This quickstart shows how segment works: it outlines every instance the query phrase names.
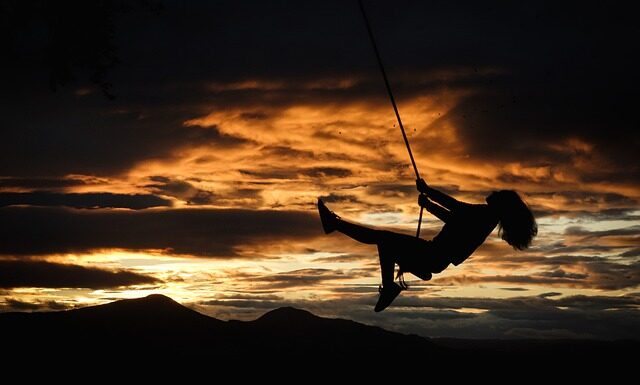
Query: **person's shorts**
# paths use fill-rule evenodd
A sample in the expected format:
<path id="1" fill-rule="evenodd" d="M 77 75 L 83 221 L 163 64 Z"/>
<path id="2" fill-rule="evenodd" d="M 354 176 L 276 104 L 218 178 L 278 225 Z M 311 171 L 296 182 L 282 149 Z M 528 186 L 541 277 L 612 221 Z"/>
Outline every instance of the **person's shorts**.
<path id="1" fill-rule="evenodd" d="M 413 236 L 387 231 L 383 231 L 384 234 L 383 243 L 378 246 L 384 249 L 382 252 L 392 255 L 399 266 L 402 272 L 409 272 L 418 277 L 425 280 L 431 279 L 431 273 L 439 273 L 445 269 L 450 263 L 442 254 L 433 242 Z"/>

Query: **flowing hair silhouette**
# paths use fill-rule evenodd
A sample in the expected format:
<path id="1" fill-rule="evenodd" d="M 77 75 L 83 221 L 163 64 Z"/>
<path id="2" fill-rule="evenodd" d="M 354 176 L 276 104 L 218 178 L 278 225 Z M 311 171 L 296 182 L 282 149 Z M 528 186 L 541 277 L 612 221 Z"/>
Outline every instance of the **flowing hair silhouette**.
<path id="1" fill-rule="evenodd" d="M 523 250 L 529 247 L 533 239 L 537 234 L 537 225 L 534 217 L 528 206 L 514 190 L 502 190 L 492 193 L 487 199 L 488 203 L 495 206 L 498 211 L 499 222 L 498 227 L 500 237 L 516 250 Z"/>

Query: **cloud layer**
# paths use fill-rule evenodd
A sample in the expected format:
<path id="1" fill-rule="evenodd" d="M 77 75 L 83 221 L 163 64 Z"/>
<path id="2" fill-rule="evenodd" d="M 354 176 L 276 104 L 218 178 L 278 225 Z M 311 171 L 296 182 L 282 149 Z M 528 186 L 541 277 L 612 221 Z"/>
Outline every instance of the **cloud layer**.
<path id="1" fill-rule="evenodd" d="M 267 244 L 295 238 L 310 238 L 320 235 L 320 229 L 315 217 L 305 212 L 227 209 L 192 209 L 125 211 L 97 210 L 87 211 L 49 208 L 10 208 L 1 208 L 0 213 L 4 219 L 0 225 L 0 254 L 29 256 L 68 253 L 86 253 L 99 249 L 162 250 L 175 254 L 183 254 L 188 256 L 241 257 L 238 247 L 261 243 Z"/>
<path id="2" fill-rule="evenodd" d="M 66 264 L 53 263 L 42 261 L 32 261 L 0 260 L 0 288 L 42 287 L 47 288 L 85 288 L 98 289 L 115 288 L 127 286 L 156 284 L 161 281 L 153 277 L 126 271 L 116 271 L 97 268 Z"/>

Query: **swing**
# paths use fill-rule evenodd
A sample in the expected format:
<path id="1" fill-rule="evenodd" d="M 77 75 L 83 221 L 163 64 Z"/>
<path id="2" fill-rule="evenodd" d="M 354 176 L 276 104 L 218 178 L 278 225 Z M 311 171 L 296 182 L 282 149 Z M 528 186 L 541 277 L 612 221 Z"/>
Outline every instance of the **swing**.
<path id="1" fill-rule="evenodd" d="M 392 90 L 384 68 L 383 64 L 373 33 L 372 29 L 363 4 L 362 0 L 358 0 L 359 7 L 365 23 L 367 30 L 377 61 L 381 73 L 386 87 L 387 92 L 395 114 L 399 126 L 412 164 L 416 178 L 416 180 L 421 180 L 420 175 L 406 134 Z M 419 239 L 424 208 L 421 206 L 416 233 L 416 237 Z"/>

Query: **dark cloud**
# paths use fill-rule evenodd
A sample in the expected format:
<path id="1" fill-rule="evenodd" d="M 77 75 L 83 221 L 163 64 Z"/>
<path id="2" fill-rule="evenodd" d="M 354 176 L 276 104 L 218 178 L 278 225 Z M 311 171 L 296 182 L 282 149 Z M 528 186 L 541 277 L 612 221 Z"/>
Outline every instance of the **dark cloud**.
<path id="1" fill-rule="evenodd" d="M 561 297 L 555 299 L 551 298 L 559 296 L 554 293 L 549 293 L 545 295 L 507 298 L 478 298 L 456 297 L 415 297 L 402 296 L 398 298 L 403 306 L 416 307 L 423 307 L 441 309 L 477 309 L 495 311 L 514 311 L 519 312 L 525 309 L 533 310 L 538 309 L 546 309 L 554 312 L 562 307 L 572 308 L 576 310 L 612 310 L 633 309 L 638 305 L 640 300 L 636 295 L 612 296 L 591 296 L 581 295 Z"/>
<path id="2" fill-rule="evenodd" d="M 307 5 L 220 2 L 216 4 L 201 3 L 189 5 L 168 1 L 164 12 L 154 17 L 141 17 L 137 14 L 119 16 L 113 39 L 122 61 L 113 75 L 114 91 L 119 97 L 112 103 L 89 91 L 75 94 L 67 88 L 53 95 L 41 79 L 46 78 L 47 68 L 38 67 L 37 62 L 13 67 L 14 71 L 3 71 L 3 129 L 0 135 L 0 175 L 25 177 L 30 176 L 77 174 L 92 175 L 110 175 L 123 172 L 142 160 L 172 157 L 178 149 L 187 146 L 229 147 L 243 144 L 249 141 L 223 135 L 214 127 L 183 126 L 184 121 L 203 114 L 203 101 L 234 103 L 234 98 L 228 94 L 216 99 L 207 85 L 217 80 L 227 82 L 245 78 L 263 78 L 273 72 L 295 76 L 294 72 L 315 78 L 324 65 L 316 67 L 317 62 L 305 59 L 306 65 L 299 59 L 315 51 L 307 46 L 318 44 L 325 46 L 325 53 L 316 50 L 313 56 L 326 62 L 326 49 L 335 46 L 308 23 L 320 27 L 336 16 L 330 12 L 345 8 L 336 3 L 328 7 L 318 3 L 315 10 Z M 350 29 L 351 23 L 345 19 L 339 24 Z M 295 66 L 287 66 L 291 59 L 299 63 Z M 246 95 L 240 95 L 238 100 L 247 100 Z M 23 32 L 24 37 L 38 34 Z M 283 99 L 291 100 L 288 92 Z M 342 56 L 336 52 L 334 58 Z"/>
<path id="3" fill-rule="evenodd" d="M 289 169 L 279 168 L 274 168 L 272 169 L 264 169 L 258 170 L 240 169 L 239 171 L 241 174 L 253 177 L 259 179 L 275 179 L 286 180 L 297 179 L 298 173 L 294 171 Z"/>
<path id="4" fill-rule="evenodd" d="M 353 194 L 337 193 L 329 193 L 331 194 L 319 196 L 318 198 L 322 199 L 325 203 L 330 204 L 336 203 L 341 204 L 348 204 L 356 206 L 360 208 L 369 212 L 390 212 L 397 211 L 397 208 L 393 206 L 383 202 L 379 203 L 371 203 L 371 201 L 365 201 Z"/>
<path id="5" fill-rule="evenodd" d="M 253 300 L 274 301 L 280 301 L 284 300 L 284 297 L 278 295 L 270 294 L 234 293 L 227 293 L 216 296 L 217 299 L 224 300 Z"/>
<path id="6" fill-rule="evenodd" d="M 345 194 L 329 193 L 331 194 L 318 197 L 326 203 L 363 203 L 357 196 L 350 194 Z"/>
<path id="7" fill-rule="evenodd" d="M 275 179 L 292 180 L 299 179 L 300 177 L 323 178 L 335 178 L 346 177 L 352 175 L 352 171 L 344 168 L 336 167 L 318 167 L 300 168 L 296 167 L 284 168 L 280 168 L 265 166 L 259 169 L 253 170 L 246 169 L 238 170 L 243 174 L 262 179 Z"/>
<path id="8" fill-rule="evenodd" d="M 556 4 L 542 1 L 507 5 L 492 3 L 451 5 L 448 9 L 443 5 L 423 4 L 432 12 L 415 12 L 402 19 L 404 26 L 396 30 L 423 42 L 419 54 L 396 45 L 395 49 L 401 56 L 394 59 L 402 63 L 417 63 L 432 58 L 431 63 L 438 63 L 447 67 L 464 66 L 501 68 L 501 76 L 485 80 L 478 78 L 471 94 L 435 124 L 453 123 L 466 146 L 467 154 L 478 160 L 516 161 L 528 164 L 571 164 L 574 157 L 588 160 L 603 159 L 611 168 L 596 167 L 582 175 L 583 180 L 606 182 L 617 181 L 636 183 L 640 177 L 635 159 L 640 138 L 633 106 L 633 90 L 638 86 L 637 56 L 628 42 L 639 36 L 639 32 L 630 18 L 628 8 L 606 9 L 596 2 Z M 575 137 L 594 146 L 590 153 L 562 145 Z M 434 22 L 417 22 L 423 15 L 430 15 Z M 394 17 L 388 17 L 387 23 L 393 31 Z M 441 38 L 427 38 L 426 31 Z"/>
<path id="9" fill-rule="evenodd" d="M 197 209 L 151 210 L 130 211 L 100 210 L 85 211 L 51 208 L 8 207 L 0 209 L 0 254 L 11 255 L 39 255 L 70 252 L 86 252 L 94 249 L 117 248 L 138 250 L 151 249 L 161 249 L 172 253 L 208 256 L 238 256 L 237 247 L 247 245 L 277 243 L 290 239 L 304 239 L 320 235 L 321 231 L 316 215 L 309 212 Z"/>
<path id="10" fill-rule="evenodd" d="M 619 255 L 622 257 L 640 257 L 640 247 L 637 247 L 630 250 L 624 252 Z"/>
<path id="11" fill-rule="evenodd" d="M 231 1 L 184 3 L 165 0 L 163 12 L 149 16 L 138 13 L 118 15 L 113 40 L 121 62 L 112 75 L 117 100 L 111 104 L 99 95 L 62 92 L 52 95 L 39 82 L 46 70 L 33 63 L 16 67 L 21 71 L 4 71 L 3 123 L 0 175 L 107 174 L 121 172 L 140 160 L 168 157 L 179 147 L 207 143 L 225 146 L 241 144 L 240 139 L 224 137 L 214 128 L 184 127 L 182 122 L 206 112 L 204 100 L 215 106 L 308 103 L 365 99 L 384 102 L 373 56 L 356 2 L 331 1 L 294 3 L 287 2 Z M 639 180 L 634 154 L 640 139 L 632 102 L 638 82 L 638 63 L 632 43 L 638 35 L 630 6 L 605 7 L 595 2 L 580 3 L 522 2 L 506 5 L 501 2 L 424 2 L 400 1 L 391 9 L 382 3 L 368 2 L 367 8 L 399 100 L 440 89 L 466 90 L 469 95 L 436 124 L 453 121 L 471 156 L 483 159 L 565 163 L 580 155 L 557 149 L 567 139 L 578 138 L 594 145 L 593 152 L 615 167 L 596 169 L 581 178 L 594 181 Z M 255 122 L 268 117 L 268 112 L 248 110 L 241 118 Z M 229 87 L 244 81 L 257 81 L 258 86 Z M 341 78 L 352 80 L 347 86 L 340 83 Z"/>
<path id="12" fill-rule="evenodd" d="M 616 220 L 633 221 L 640 220 L 640 216 L 638 213 L 637 207 L 632 207 L 628 208 L 619 209 L 615 208 L 607 208 L 600 210 L 597 212 L 592 211 L 590 212 L 582 212 L 578 215 L 585 218 L 585 219 L 602 220 Z"/>
<path id="13" fill-rule="evenodd" d="M 108 208 L 125 208 L 139 210 L 153 207 L 172 206 L 172 201 L 154 195 L 146 194 L 125 194 L 103 193 L 59 193 L 43 191 L 35 191 L 26 193 L 0 192 L 0 207 L 20 205 L 41 206 L 63 206 L 81 209 Z"/>
<path id="14" fill-rule="evenodd" d="M 136 16 L 142 17 L 161 8 L 159 3 L 154 1 L 126 2 L 116 1 L 104 3 L 84 3 L 71 0 L 53 1 L 37 1 L 23 2 L 19 5 L 12 2 L 4 2 L 1 9 L 4 16 L 0 23 L 4 35 L 2 41 L 7 57 L 5 64 L 12 74 L 30 67 L 37 63 L 43 66 L 42 75 L 49 75 L 49 85 L 53 91 L 76 81 L 78 76 L 86 77 L 110 99 L 114 99 L 110 89 L 112 85 L 108 79 L 109 71 L 116 67 L 119 61 L 114 41 L 118 17 L 124 13 L 136 11 Z M 39 33 L 31 33 L 35 29 Z"/>
<path id="15" fill-rule="evenodd" d="M 358 254 L 341 254 L 341 255 L 326 257 L 321 257 L 313 259 L 314 263 L 342 263 L 365 262 L 372 262 L 376 264 L 378 263 L 377 258 L 372 258 L 372 255 Z"/>
<path id="16" fill-rule="evenodd" d="M 517 292 L 522 291 L 527 291 L 530 289 L 518 287 L 504 287 L 499 289 L 502 289 L 500 290 L 511 291 Z"/>
<path id="17" fill-rule="evenodd" d="M 592 6 L 547 8 L 544 4 L 531 5 L 531 12 L 520 13 L 520 22 L 535 28 L 524 27 L 507 38 L 521 47 L 495 58 L 494 64 L 506 69 L 503 79 L 475 87 L 474 94 L 466 98 L 436 124 L 447 122 L 456 126 L 469 155 L 477 159 L 499 161 L 518 161 L 528 165 L 569 165 L 578 159 L 599 164 L 581 175 L 582 180 L 592 182 L 637 182 L 639 169 L 628 162 L 633 162 L 640 138 L 631 100 L 632 90 L 638 83 L 638 74 L 632 70 L 638 64 L 636 58 L 621 64 L 622 57 L 632 56 L 631 47 L 619 36 L 638 36 L 638 29 L 621 21 L 625 18 L 622 9 L 606 11 Z M 592 22 L 605 26 L 597 36 L 586 32 Z M 577 139 L 588 145 L 572 147 Z M 610 55 L 615 55 L 621 60 L 610 60 Z M 614 20 L 618 20 L 615 25 L 609 25 Z"/>
<path id="18" fill-rule="evenodd" d="M 347 177 L 352 175 L 352 171 L 344 168 L 336 167 L 313 167 L 299 171 L 302 175 L 314 178 L 324 178 L 329 177 L 336 178 Z"/>
<path id="19" fill-rule="evenodd" d="M 604 304 L 599 308 L 584 308 L 571 297 L 557 300 L 535 297 L 523 297 L 500 300 L 486 300 L 470 301 L 466 299 L 444 298 L 433 303 L 427 299 L 423 305 L 428 306 L 443 306 L 447 308 L 456 308 L 463 305 L 487 310 L 468 321 L 463 319 L 447 324 L 430 321 L 426 325 L 439 335 L 444 336 L 460 335 L 463 330 L 478 338 L 593 338 L 615 339 L 624 338 L 633 338 L 638 331 L 637 323 L 640 313 L 635 309 L 628 307 L 634 303 L 637 307 L 637 299 L 630 297 L 622 299 L 623 304 L 610 305 L 610 297 L 593 297 L 594 302 Z M 450 307 L 446 307 L 448 302 Z"/>
<path id="20" fill-rule="evenodd" d="M 26 311 L 56 311 L 69 309 L 75 307 L 71 305 L 61 302 L 50 300 L 51 301 L 28 302 L 19 300 L 14 298 L 9 297 L 4 299 L 4 305 L 0 306 L 0 312 L 17 311 L 21 312 Z"/>
<path id="21" fill-rule="evenodd" d="M 263 189 L 253 188 L 245 188 L 239 187 L 226 194 L 220 194 L 216 196 L 215 203 L 221 205 L 228 207 L 234 207 L 239 205 L 244 208 L 259 208 L 264 206 L 262 206 L 264 199 L 262 195 Z M 276 208 L 278 205 L 274 203 L 273 208 Z"/>
<path id="22" fill-rule="evenodd" d="M 292 147 L 288 146 L 280 145 L 272 145 L 270 146 L 264 146 L 259 150 L 266 156 L 273 155 L 279 157 L 277 158 L 286 159 L 298 160 L 305 159 L 315 159 L 316 155 L 313 151 L 296 149 Z"/>
<path id="23" fill-rule="evenodd" d="M 257 281 L 270 289 L 280 289 L 294 287 L 302 287 L 318 285 L 328 280 L 339 279 L 344 279 L 345 275 L 344 272 L 338 270 L 318 269 L 305 269 L 301 270 L 298 270 L 253 278 L 249 279 L 253 282 Z"/>
<path id="24" fill-rule="evenodd" d="M 301 162 L 307 160 L 311 162 L 338 162 L 336 161 L 348 162 L 358 160 L 344 152 L 335 152 L 330 149 L 325 149 L 321 152 L 316 152 L 308 150 L 302 150 L 281 144 L 277 145 L 267 145 L 262 147 L 260 151 L 265 157 L 274 156 L 282 160 L 294 162 Z"/>
<path id="25" fill-rule="evenodd" d="M 5 129 L 0 134 L 0 174 L 11 176 L 65 175 L 70 174 L 99 175 L 111 175 L 123 172 L 143 160 L 172 157 L 175 151 L 188 146 L 210 146 L 214 148 L 227 148 L 246 144 L 246 140 L 223 135 L 214 127 L 205 128 L 182 126 L 187 114 L 169 111 L 154 111 L 154 106 L 133 109 L 127 106 L 100 105 L 106 101 L 78 101 L 64 95 L 49 95 L 38 98 L 37 93 L 24 100 L 13 97 L 9 110 L 3 113 Z M 23 107 L 35 104 L 43 105 L 37 114 L 30 113 L 26 116 Z"/>
<path id="26" fill-rule="evenodd" d="M 578 295 L 563 297 L 555 300 L 556 306 L 573 308 L 587 310 L 601 310 L 624 309 L 638 309 L 638 303 L 640 299 L 636 293 L 622 296 L 598 296 Z"/>
<path id="27" fill-rule="evenodd" d="M 358 62 L 359 54 L 371 53 L 361 40 L 365 36 L 358 19 L 357 5 L 338 2 L 319 2 L 293 4 L 279 0 L 268 4 L 258 1 L 239 3 L 230 0 L 213 3 L 201 3 L 188 5 L 177 2 L 166 2 L 165 11 L 160 17 L 142 25 L 135 25 L 140 21 L 133 18 L 126 20 L 129 24 L 125 26 L 129 35 L 121 34 L 120 39 L 126 39 L 121 56 L 129 58 L 129 66 L 145 80 L 159 80 L 169 75 L 184 80 L 199 80 L 205 78 L 212 80 L 240 80 L 250 76 L 275 79 L 283 75 L 292 80 L 303 79 L 309 72 L 332 73 L 342 69 L 343 63 Z M 156 55 L 154 59 L 164 64 L 152 67 L 153 71 L 145 73 L 140 65 L 149 64 L 148 55 Z M 153 36 L 160 38 L 162 43 L 149 38 Z M 180 56 L 175 55 L 175 48 L 180 48 Z M 341 38 L 343 45 L 335 45 Z M 358 52 L 351 51 L 355 47 Z"/>
<path id="28" fill-rule="evenodd" d="M 609 220 L 622 221 L 636 221 L 640 219 L 640 215 L 637 214 L 637 207 L 613 208 L 605 208 L 599 209 L 595 206 L 592 210 L 578 209 L 574 210 L 559 208 L 558 209 L 544 208 L 533 206 L 534 215 L 538 218 L 553 216 L 566 216 L 572 218 L 588 221 L 605 221 Z"/>
<path id="29" fill-rule="evenodd" d="M 572 253 L 581 254 L 593 253 L 602 255 L 607 254 L 611 254 L 619 252 L 620 249 L 627 249 L 629 246 L 619 245 L 610 245 L 588 244 L 580 243 L 569 246 L 563 242 L 548 242 L 550 243 L 541 244 L 536 246 L 536 251 L 550 256 L 572 254 Z"/>
<path id="30" fill-rule="evenodd" d="M 367 186 L 367 190 L 372 194 L 379 195 L 387 197 L 395 197 L 404 198 L 411 197 L 415 196 L 416 192 L 416 188 L 415 184 L 398 184 L 380 183 L 376 183 L 371 185 Z M 443 191 L 446 189 L 442 189 Z"/>
<path id="31" fill-rule="evenodd" d="M 584 237 L 588 239 L 619 236 L 625 237 L 627 236 L 636 237 L 640 236 L 640 225 L 634 225 L 624 228 L 619 228 L 608 230 L 592 231 L 580 226 L 570 226 L 565 229 L 565 235 L 578 236 Z"/>
<path id="32" fill-rule="evenodd" d="M 15 177 L 6 177 L 4 178 L 0 178 L 0 188 L 15 188 L 38 189 L 54 189 L 71 187 L 85 185 L 85 181 L 81 179 L 65 178 L 37 178 Z"/>
<path id="33" fill-rule="evenodd" d="M 548 192 L 530 193 L 529 195 L 533 197 L 539 197 L 555 199 L 556 198 L 561 198 L 568 204 L 573 204 L 583 206 L 591 206 L 601 204 L 606 205 L 610 208 L 615 208 L 615 206 L 632 207 L 638 204 L 637 200 L 631 197 L 616 193 L 599 192 L 591 191 L 557 191 L 555 192 Z"/>
<path id="34" fill-rule="evenodd" d="M 492 298 L 455 298 L 450 297 L 436 298 L 399 298 L 398 306 L 414 307 L 418 316 L 422 315 L 421 333 L 432 336 L 464 336 L 473 336 L 477 338 L 560 338 L 601 338 L 608 339 L 633 338 L 638 332 L 638 321 L 640 314 L 637 309 L 638 299 L 632 295 L 618 297 L 598 296 L 571 296 L 555 299 L 540 297 L 518 297 L 502 299 Z M 477 309 L 484 310 L 468 320 L 463 318 L 442 323 L 430 317 L 429 313 L 418 309 L 435 309 L 443 310 L 458 309 Z M 392 317 L 401 324 L 405 314 L 392 308 L 388 317 Z"/>
<path id="35" fill-rule="evenodd" d="M 161 176 L 153 176 L 149 178 L 154 183 L 144 186 L 156 193 L 175 197 L 184 201 L 191 205 L 206 205 L 214 202 L 215 194 L 210 191 L 200 189 L 186 181 L 173 179 Z"/>
<path id="36" fill-rule="evenodd" d="M 84 266 L 35 261 L 0 260 L 0 287 L 5 288 L 34 287 L 57 288 L 81 288 L 102 289 L 136 285 L 153 284 L 162 282 L 153 277 L 122 270 L 108 270 Z"/>
<path id="37" fill-rule="evenodd" d="M 588 276 L 587 274 L 579 273 L 570 273 L 565 271 L 561 269 L 555 269 L 557 270 L 543 272 L 539 273 L 539 277 L 558 278 L 564 278 L 574 280 L 585 280 Z"/>
<path id="38" fill-rule="evenodd" d="M 566 237 L 573 240 L 575 244 L 587 247 L 591 245 L 596 248 L 602 245 L 607 245 L 614 249 L 629 248 L 634 247 L 640 243 L 640 225 L 633 225 L 627 227 L 603 230 L 599 230 L 593 231 L 580 226 L 571 226 L 566 228 L 564 233 Z"/>
<path id="39" fill-rule="evenodd" d="M 473 274 L 465 275 L 459 275 L 441 278 L 435 277 L 432 282 L 439 284 L 450 284 L 457 285 L 495 282 L 516 284 L 599 289 L 606 290 L 617 290 L 635 288 L 640 285 L 640 261 L 627 261 L 619 262 L 611 260 L 605 257 L 572 255 L 563 255 L 551 257 L 526 255 L 521 256 L 493 256 L 482 258 L 482 262 L 490 262 L 503 269 L 534 268 L 540 271 L 525 275 L 514 274 L 496 275 L 477 275 Z"/>
<path id="40" fill-rule="evenodd" d="M 5 301 L 6 305 L 4 306 L 8 309 L 11 309 L 17 311 L 30 311 L 42 309 L 42 305 L 36 303 L 26 302 L 11 298 L 6 298 Z"/>
<path id="41" fill-rule="evenodd" d="M 376 270 L 376 268 L 370 269 L 333 270 L 323 269 L 303 269 L 269 275 L 253 276 L 245 278 L 249 281 L 263 287 L 274 290 L 295 287 L 305 287 L 318 285 L 327 281 L 336 280 L 346 280 L 360 277 L 364 274 L 369 274 Z"/>

